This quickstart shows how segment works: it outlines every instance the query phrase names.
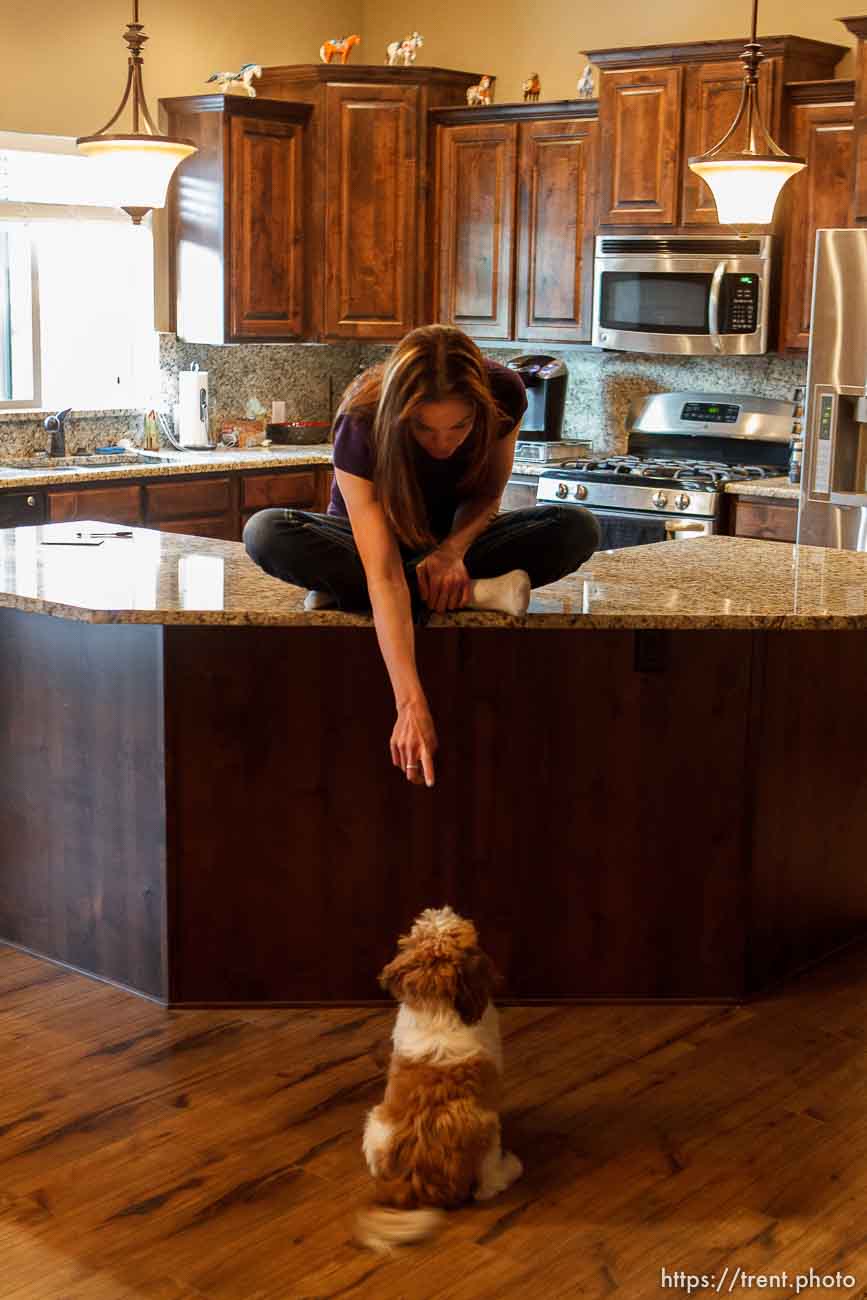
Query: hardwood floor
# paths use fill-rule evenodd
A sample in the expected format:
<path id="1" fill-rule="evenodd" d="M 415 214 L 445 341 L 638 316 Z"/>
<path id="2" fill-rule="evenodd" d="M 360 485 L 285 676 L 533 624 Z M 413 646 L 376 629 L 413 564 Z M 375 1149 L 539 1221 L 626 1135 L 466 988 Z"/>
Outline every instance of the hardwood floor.
<path id="1" fill-rule="evenodd" d="M 392 1010 L 165 1011 L 155 1004 L 0 946 L 0 1297 L 7 1300 L 304 1300 L 345 1295 L 380 1300 L 466 1300 L 576 1296 L 657 1297 L 663 1270 L 720 1276 L 726 1267 L 766 1276 L 788 1270 L 788 1285 L 761 1287 L 766 1296 L 794 1296 L 796 1273 L 850 1274 L 855 1284 L 823 1289 L 826 1294 L 867 1297 L 867 1026 L 867 948 L 852 949 L 750 1006 L 638 1005 L 503 1008 L 507 1078 L 506 1142 L 525 1160 L 526 1175 L 500 1199 L 451 1214 L 437 1242 L 384 1259 L 360 1249 L 349 1239 L 353 1213 L 370 1195 L 359 1143 L 363 1115 L 382 1093 L 377 1044 L 391 1032 Z"/>

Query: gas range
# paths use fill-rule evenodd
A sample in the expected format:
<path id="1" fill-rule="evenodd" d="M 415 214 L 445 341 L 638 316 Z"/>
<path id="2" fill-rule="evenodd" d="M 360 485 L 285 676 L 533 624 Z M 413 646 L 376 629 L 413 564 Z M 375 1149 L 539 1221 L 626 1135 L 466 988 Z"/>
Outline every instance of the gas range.
<path id="1" fill-rule="evenodd" d="M 724 484 L 785 474 L 793 429 L 794 403 L 766 399 L 702 394 L 668 393 L 647 397 L 630 410 L 628 454 L 572 462 L 541 471 L 536 504 L 555 503 L 586 506 L 598 516 L 603 535 L 602 545 L 616 546 L 717 532 L 720 522 Z"/>

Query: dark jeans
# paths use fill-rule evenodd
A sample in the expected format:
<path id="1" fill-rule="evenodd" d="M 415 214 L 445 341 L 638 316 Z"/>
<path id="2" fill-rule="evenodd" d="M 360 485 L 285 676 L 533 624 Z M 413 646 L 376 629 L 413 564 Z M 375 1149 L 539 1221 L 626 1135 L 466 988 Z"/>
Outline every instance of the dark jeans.
<path id="1" fill-rule="evenodd" d="M 340 610 L 370 609 L 365 573 L 348 518 L 289 508 L 269 508 L 253 514 L 244 528 L 243 539 L 248 554 L 266 573 L 298 586 L 332 593 Z M 552 504 L 500 513 L 472 543 L 463 560 L 471 578 L 496 577 L 519 567 L 528 573 L 532 587 L 544 586 L 576 570 L 599 545 L 600 531 L 595 515 L 583 507 Z M 414 622 L 425 621 L 427 610 L 420 593 L 414 569 L 428 552 L 399 546 L 411 599 Z"/>

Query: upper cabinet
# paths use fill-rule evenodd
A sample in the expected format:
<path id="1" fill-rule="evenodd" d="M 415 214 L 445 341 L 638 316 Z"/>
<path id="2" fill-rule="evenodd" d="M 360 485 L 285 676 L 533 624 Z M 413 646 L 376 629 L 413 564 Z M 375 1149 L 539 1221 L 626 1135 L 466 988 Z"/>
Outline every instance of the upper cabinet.
<path id="1" fill-rule="evenodd" d="M 596 103 L 569 103 L 565 105 L 515 105 L 434 113 L 436 162 L 431 208 L 434 233 L 434 272 L 430 310 L 435 319 L 452 322 L 479 339 L 579 342 L 589 340 L 592 272 L 592 244 L 596 215 Z"/>
<path id="2" fill-rule="evenodd" d="M 852 177 L 854 157 L 854 85 L 852 81 L 835 81 L 795 83 L 787 87 L 788 111 L 787 146 L 791 152 L 806 159 L 806 169 L 791 179 L 784 190 L 786 212 L 780 316 L 780 350 L 807 350 L 809 341 L 815 238 L 817 229 L 848 226 L 852 194 Z"/>
<path id="3" fill-rule="evenodd" d="M 604 72 L 601 78 L 599 106 L 602 156 L 600 225 L 672 225 L 677 219 L 677 192 L 680 169 L 680 136 L 683 69 L 679 67 L 656 67 Z"/>
<path id="4" fill-rule="evenodd" d="M 857 39 L 854 118 L 852 203 L 850 213 L 852 225 L 867 225 L 867 15 L 841 19 L 844 25 Z"/>
<path id="5" fill-rule="evenodd" d="M 744 41 L 722 41 L 586 52 L 589 60 L 600 68 L 599 115 L 601 149 L 599 225 L 605 228 L 659 228 L 687 233 L 695 227 L 718 226 L 716 210 L 707 187 L 688 167 L 688 158 L 709 149 L 725 134 L 738 109 L 744 73 L 739 58 Z M 786 36 L 761 38 L 765 59 L 760 70 L 760 100 L 766 124 L 776 139 L 782 128 L 783 83 L 793 79 L 828 78 L 847 47 Z"/>
<path id="6" fill-rule="evenodd" d="M 161 101 L 171 132 L 194 140 L 200 151 L 179 166 L 169 197 L 170 248 L 178 335 L 186 340 L 207 343 L 357 338 L 395 340 L 421 321 L 424 283 L 429 109 L 465 103 L 466 89 L 478 75 L 441 69 L 322 65 L 267 67 L 257 83 L 257 96 L 195 96 Z"/>
<path id="7" fill-rule="evenodd" d="M 310 108 L 236 96 L 208 95 L 161 101 L 169 119 L 168 133 L 194 140 L 199 151 L 184 162 L 173 180 L 168 203 L 171 281 L 176 304 L 175 325 L 180 337 L 196 342 L 217 343 L 298 338 L 303 333 L 305 180 L 304 175 L 304 131 Z"/>

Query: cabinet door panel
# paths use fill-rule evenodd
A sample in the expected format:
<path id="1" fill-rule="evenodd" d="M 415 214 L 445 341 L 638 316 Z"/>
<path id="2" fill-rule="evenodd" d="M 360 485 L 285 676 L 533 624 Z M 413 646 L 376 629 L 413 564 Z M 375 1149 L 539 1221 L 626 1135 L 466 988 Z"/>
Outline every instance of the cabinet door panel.
<path id="1" fill-rule="evenodd" d="M 853 103 L 819 105 L 794 105 L 791 111 L 788 145 L 793 153 L 807 159 L 806 169 L 788 182 L 789 220 L 784 249 L 781 303 L 780 349 L 808 349 L 809 343 L 815 237 L 816 229 L 847 226 L 851 194 L 851 179 L 854 155 Z"/>
<path id="2" fill-rule="evenodd" d="M 513 306 L 514 290 L 513 257 L 516 192 L 517 126 L 513 123 L 438 128 L 437 197 L 437 300 L 440 320 L 457 325 L 476 338 L 505 339 L 513 337 Z"/>
<path id="3" fill-rule="evenodd" d="M 48 494 L 48 522 L 65 522 L 90 519 L 107 522 L 135 525 L 141 523 L 141 488 L 136 485 L 105 487 L 84 487 L 80 489 L 52 491 Z"/>
<path id="4" fill-rule="evenodd" d="M 518 244 L 516 287 L 516 333 L 519 338 L 588 342 L 591 334 L 591 307 L 593 240 L 595 220 L 596 122 L 583 120 L 571 122 L 533 122 L 521 124 L 519 137 Z"/>
<path id="5" fill-rule="evenodd" d="M 278 121 L 233 118 L 229 124 L 231 181 L 227 238 L 230 337 L 238 339 L 297 337 L 302 331 L 303 261 L 302 126 Z"/>
<path id="6" fill-rule="evenodd" d="M 242 505 L 245 510 L 251 508 L 260 509 L 283 506 L 312 507 L 317 501 L 315 472 L 304 473 L 266 474 L 245 476 L 242 485 Z"/>
<path id="7" fill-rule="evenodd" d="M 233 541 L 239 540 L 234 516 L 226 515 L 214 517 L 188 518 L 181 520 L 162 520 L 154 525 L 159 531 Z"/>
<path id="8" fill-rule="evenodd" d="M 731 126 L 739 107 L 744 81 L 743 64 L 739 60 L 690 67 L 686 69 L 684 98 L 683 199 L 682 222 L 686 225 L 719 225 L 717 209 L 710 190 L 703 180 L 688 167 L 687 159 L 705 152 L 716 144 Z M 772 135 L 777 131 L 779 91 L 779 61 L 770 59 L 761 64 L 759 74 L 759 100 L 763 119 Z M 745 119 L 725 147 L 742 150 L 748 144 Z"/>
<path id="9" fill-rule="evenodd" d="M 325 332 L 332 337 L 399 338 L 415 324 L 416 236 L 419 202 L 417 152 L 417 87 L 328 85 L 327 90 L 327 155 Z"/>
<path id="10" fill-rule="evenodd" d="M 222 514 L 231 509 L 231 486 L 229 477 L 203 477 L 180 483 L 149 483 L 145 484 L 146 516 L 149 521 Z"/>
<path id="11" fill-rule="evenodd" d="M 798 511 L 798 500 L 785 500 L 770 502 L 764 499 L 748 499 L 736 498 L 735 504 L 733 533 L 737 536 L 794 543 L 796 538 Z"/>
<path id="12" fill-rule="evenodd" d="M 677 66 L 609 72 L 603 72 L 600 86 L 601 170 L 600 224 L 668 225 L 676 223 L 679 178 L 681 97 L 683 68 Z"/>

